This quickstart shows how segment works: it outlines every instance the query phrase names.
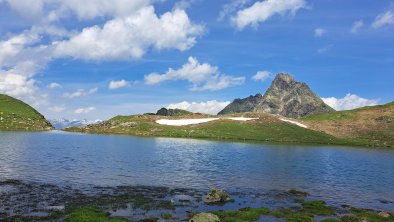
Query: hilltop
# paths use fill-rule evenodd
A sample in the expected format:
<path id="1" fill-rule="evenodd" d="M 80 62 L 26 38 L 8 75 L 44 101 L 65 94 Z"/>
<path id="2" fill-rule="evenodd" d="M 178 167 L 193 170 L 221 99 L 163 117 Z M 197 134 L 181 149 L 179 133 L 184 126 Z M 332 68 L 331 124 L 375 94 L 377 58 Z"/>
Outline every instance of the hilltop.
<path id="1" fill-rule="evenodd" d="M 9 96 L 0 93 L 0 130 L 13 131 L 13 130 L 20 131 L 37 131 L 52 130 L 53 128 L 51 124 L 45 119 L 45 117 L 36 110 L 27 104 L 19 100 Z"/>
<path id="2" fill-rule="evenodd" d="M 299 82 L 295 81 L 293 77 L 288 74 L 282 74 L 277 75 L 264 95 L 259 94 L 243 99 L 236 99 L 221 111 L 220 110 L 219 115 L 235 113 L 252 112 L 263 113 L 278 114 L 285 117 L 296 118 L 302 117 L 317 113 L 333 112 L 334 110 L 323 102 L 321 98 L 316 95 L 309 87 L 306 83 Z"/>
<path id="3" fill-rule="evenodd" d="M 190 115 L 194 113 L 185 110 L 179 109 L 171 109 L 161 108 L 160 111 L 159 109 L 155 115 L 168 116 L 175 116 Z"/>

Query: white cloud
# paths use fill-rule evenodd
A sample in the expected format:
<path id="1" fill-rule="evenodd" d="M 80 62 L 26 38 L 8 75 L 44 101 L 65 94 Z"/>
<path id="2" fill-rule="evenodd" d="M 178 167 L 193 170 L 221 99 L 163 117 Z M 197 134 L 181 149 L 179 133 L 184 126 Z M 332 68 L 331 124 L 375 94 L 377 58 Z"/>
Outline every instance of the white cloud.
<path id="1" fill-rule="evenodd" d="M 246 5 L 251 0 L 234 0 L 229 3 L 223 5 L 222 9 L 220 12 L 218 20 L 222 20 L 225 18 L 229 15 L 235 12 L 239 9 Z"/>
<path id="2" fill-rule="evenodd" d="M 202 102 L 190 102 L 184 101 L 179 103 L 173 104 L 171 104 L 166 108 L 171 109 L 181 109 L 186 110 L 191 112 L 200 113 L 212 114 L 216 114 L 219 112 L 231 102 L 227 101 L 223 101 L 210 100 L 212 101 Z"/>
<path id="3" fill-rule="evenodd" d="M 76 91 L 72 93 L 65 93 L 62 95 L 66 98 L 73 99 L 73 98 L 82 97 L 94 94 L 95 93 L 98 91 L 98 88 L 93 88 L 87 91 L 83 89 L 79 89 Z"/>
<path id="4" fill-rule="evenodd" d="M 177 8 L 158 16 L 154 10 L 152 3 L 162 0 L 88 0 L 84 1 L 70 0 L 0 0 L 0 7 L 13 10 L 28 18 L 23 21 L 32 24 L 29 28 L 14 34 L 7 32 L 7 37 L 0 38 L 0 92 L 23 100 L 36 107 L 43 104 L 48 104 L 49 96 L 43 93 L 35 77 L 37 73 L 45 69 L 48 63 L 60 58 L 71 57 L 78 59 L 93 60 L 122 59 L 139 58 L 148 50 L 161 50 L 168 49 L 187 50 L 196 44 L 197 38 L 204 33 L 204 26 L 192 23 L 184 10 Z M 72 93 L 66 93 L 65 97 L 73 98 L 90 94 L 95 92 L 80 90 Z M 68 19 L 92 20 L 84 23 L 63 21 Z M 84 24 L 101 24 L 83 28 Z M 57 88 L 57 86 L 50 83 L 49 88 Z M 85 45 L 84 39 L 90 44 Z M 61 27 L 67 22 L 67 27 Z M 93 35 L 91 39 L 89 34 Z M 116 34 L 111 33 L 113 30 Z"/>
<path id="5" fill-rule="evenodd" d="M 236 77 L 224 75 L 219 72 L 218 67 L 205 63 L 201 64 L 195 57 L 188 57 L 188 63 L 184 64 L 181 68 L 175 70 L 171 68 L 164 74 L 152 73 L 145 76 L 145 83 L 150 85 L 154 85 L 166 81 L 185 80 L 193 84 L 191 90 L 218 90 L 233 86 L 244 84 L 243 83 L 245 79 L 244 77 Z"/>
<path id="6" fill-rule="evenodd" d="M 390 11 L 389 11 L 382 13 L 377 16 L 372 24 L 372 27 L 375 28 L 379 28 L 386 25 L 393 25 L 394 23 L 394 12 Z"/>
<path id="7" fill-rule="evenodd" d="M 255 81 L 259 81 L 263 82 L 267 79 L 272 75 L 271 72 L 267 71 L 260 71 L 258 72 L 251 78 Z"/>
<path id="8" fill-rule="evenodd" d="M 65 107 L 63 106 L 51 106 L 53 107 L 48 107 L 48 110 L 55 113 L 60 113 L 64 111 L 65 109 Z"/>
<path id="9" fill-rule="evenodd" d="M 379 100 L 368 99 L 362 98 L 354 94 L 352 94 L 348 93 L 344 98 L 334 98 L 336 97 L 322 98 L 322 99 L 326 104 L 330 106 L 336 110 L 349 110 L 358 108 L 366 106 L 371 106 L 378 105 Z"/>
<path id="10" fill-rule="evenodd" d="M 21 75 L 8 72 L 2 73 L 4 72 L 0 72 L 0 92 L 11 96 L 18 97 L 26 96 L 30 94 L 32 94 L 36 91 L 36 87 L 34 86 L 35 82 L 35 80 Z"/>
<path id="11" fill-rule="evenodd" d="M 75 114 L 85 114 L 89 113 L 94 110 L 95 110 L 95 107 L 88 107 L 86 108 L 79 108 L 74 111 Z"/>
<path id="12" fill-rule="evenodd" d="M 236 13 L 236 15 L 231 18 L 233 24 L 240 30 L 244 29 L 248 25 L 256 27 L 259 23 L 264 22 L 268 19 L 277 14 L 282 15 L 282 16 L 288 14 L 294 15 L 297 11 L 303 8 L 306 8 L 306 0 L 266 0 L 264 1 L 260 1 L 256 2 L 251 6 L 247 8 L 241 10 Z"/>
<path id="13" fill-rule="evenodd" d="M 40 38 L 37 32 L 31 30 L 27 30 L 19 34 L 10 37 L 4 40 L 0 40 L 0 93 L 4 93 L 22 100 L 36 107 L 36 108 L 40 105 L 47 103 L 47 96 L 42 96 L 44 95 L 39 89 L 36 84 L 36 80 L 33 78 L 36 73 L 44 68 L 50 57 L 50 47 L 39 44 Z"/>
<path id="14" fill-rule="evenodd" d="M 62 85 L 58 83 L 54 82 L 49 84 L 48 83 L 47 88 L 51 89 L 62 88 Z"/>
<path id="15" fill-rule="evenodd" d="M 355 22 L 354 23 L 350 31 L 350 32 L 354 34 L 358 32 L 358 30 L 364 26 L 364 22 L 361 20 L 359 20 Z"/>
<path id="16" fill-rule="evenodd" d="M 126 87 L 126 86 L 130 83 L 125 80 L 121 80 L 119 81 L 111 81 L 109 84 L 108 88 L 112 90 Z"/>
<path id="17" fill-rule="evenodd" d="M 322 37 L 326 32 L 326 30 L 322 28 L 316 28 L 314 31 L 314 36 L 317 37 Z"/>
<path id="18" fill-rule="evenodd" d="M 121 60 L 141 58 L 150 47 L 158 50 L 167 49 L 176 49 L 183 51 L 192 47 L 196 42 L 196 38 L 204 33 L 204 26 L 193 24 L 184 10 L 176 9 L 170 12 L 165 13 L 159 17 L 155 14 L 153 6 L 149 6 L 141 9 L 135 13 L 127 17 L 114 19 L 106 22 L 103 27 L 95 26 L 86 28 L 80 33 L 67 40 L 58 43 L 56 49 L 56 55 L 60 57 L 69 56 L 80 59 L 89 60 L 113 60 L 117 59 Z"/>

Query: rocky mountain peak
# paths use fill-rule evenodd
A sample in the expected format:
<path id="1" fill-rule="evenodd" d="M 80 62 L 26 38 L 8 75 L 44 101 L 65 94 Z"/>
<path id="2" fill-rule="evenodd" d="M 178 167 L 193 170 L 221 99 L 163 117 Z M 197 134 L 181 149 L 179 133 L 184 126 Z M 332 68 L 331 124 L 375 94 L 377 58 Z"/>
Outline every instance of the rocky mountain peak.
<path id="1" fill-rule="evenodd" d="M 277 74 L 271 85 L 264 95 L 258 94 L 255 96 L 251 96 L 244 99 L 236 99 L 218 114 L 224 114 L 248 112 L 261 112 L 281 115 L 287 117 L 297 118 L 320 112 L 329 112 L 334 110 L 327 105 L 311 90 L 307 84 L 301 82 L 297 82 L 290 74 L 281 73 Z"/>
<path id="2" fill-rule="evenodd" d="M 288 83 L 293 82 L 295 82 L 294 78 L 289 74 L 287 73 L 280 73 L 276 75 L 274 81 L 274 82 L 277 81 L 283 81 Z"/>

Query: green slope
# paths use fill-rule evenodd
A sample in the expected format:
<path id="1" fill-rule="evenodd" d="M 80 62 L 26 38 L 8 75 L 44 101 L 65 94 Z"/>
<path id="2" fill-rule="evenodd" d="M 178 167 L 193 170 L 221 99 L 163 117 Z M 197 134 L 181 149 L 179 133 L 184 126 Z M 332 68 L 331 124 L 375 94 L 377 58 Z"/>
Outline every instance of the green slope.
<path id="1" fill-rule="evenodd" d="M 67 131 L 89 133 L 120 134 L 124 134 L 142 136 L 155 136 L 185 138 L 200 138 L 220 140 L 250 141 L 261 142 L 307 143 L 320 144 L 349 144 L 349 141 L 338 139 L 333 136 L 320 132 L 303 128 L 290 124 L 286 123 L 271 115 L 263 114 L 243 114 L 247 116 L 259 117 L 259 119 L 254 121 L 243 122 L 228 120 L 220 120 L 196 125 L 182 126 L 166 126 L 155 123 L 155 120 L 163 118 L 159 116 L 140 115 L 124 116 L 118 116 L 99 124 L 94 124 L 79 128 L 77 127 L 65 129 Z M 200 118 L 208 116 L 184 116 L 181 118 Z M 174 117 L 171 119 L 179 119 L 179 117 Z"/>
<path id="2" fill-rule="evenodd" d="M 336 137 L 356 141 L 372 146 L 379 146 L 394 147 L 394 102 L 383 105 L 365 107 L 357 109 L 344 111 L 339 111 L 328 113 L 322 113 L 313 115 L 299 119 L 311 128 L 318 131 L 322 131 Z"/>
<path id="3" fill-rule="evenodd" d="M 49 122 L 45 119 L 43 115 L 27 104 L 21 101 L 6 95 L 0 93 L 0 130 L 19 131 L 35 131 L 50 130 L 53 128 Z"/>

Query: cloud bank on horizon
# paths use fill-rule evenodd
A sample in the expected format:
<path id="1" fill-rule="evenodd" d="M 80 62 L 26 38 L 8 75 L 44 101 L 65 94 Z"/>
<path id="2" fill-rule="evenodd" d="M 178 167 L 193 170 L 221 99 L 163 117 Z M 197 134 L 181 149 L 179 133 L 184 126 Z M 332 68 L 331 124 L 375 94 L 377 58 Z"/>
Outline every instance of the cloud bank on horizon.
<path id="1" fill-rule="evenodd" d="M 117 106 L 129 113 L 151 112 L 160 106 L 180 108 L 195 112 L 216 113 L 234 99 L 264 91 L 274 73 L 291 72 L 299 79 L 312 85 L 327 104 L 338 110 L 349 109 L 391 101 L 393 92 L 389 83 L 394 81 L 394 48 L 392 41 L 394 34 L 394 4 L 390 1 L 372 1 L 358 4 L 358 10 L 353 10 L 355 0 L 345 3 L 339 8 L 337 4 L 327 1 L 314 2 L 306 0 L 232 0 L 225 4 L 219 2 L 203 1 L 194 2 L 149 0 L 88 0 L 84 1 L 68 0 L 40 0 L 32 1 L 0 0 L 0 20 L 2 25 L 0 29 L 0 92 L 26 101 L 51 118 L 77 118 L 104 119 L 118 114 Z M 364 98 L 356 95 L 363 95 L 372 99 Z"/>

